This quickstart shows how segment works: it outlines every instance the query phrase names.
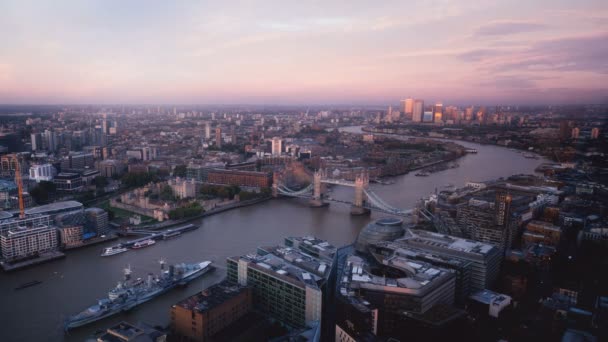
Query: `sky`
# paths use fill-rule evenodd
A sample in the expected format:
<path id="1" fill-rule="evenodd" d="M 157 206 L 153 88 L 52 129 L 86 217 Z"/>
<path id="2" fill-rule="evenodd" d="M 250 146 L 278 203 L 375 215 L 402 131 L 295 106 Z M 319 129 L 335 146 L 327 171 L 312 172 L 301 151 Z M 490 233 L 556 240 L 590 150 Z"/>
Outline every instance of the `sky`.
<path id="1" fill-rule="evenodd" d="M 331 1 L 263 1 L 225 1 L 0 0 L 0 104 L 295 104 L 391 104 L 408 97 L 454 104 L 547 104 L 608 102 L 608 0 L 519 0 Z"/>

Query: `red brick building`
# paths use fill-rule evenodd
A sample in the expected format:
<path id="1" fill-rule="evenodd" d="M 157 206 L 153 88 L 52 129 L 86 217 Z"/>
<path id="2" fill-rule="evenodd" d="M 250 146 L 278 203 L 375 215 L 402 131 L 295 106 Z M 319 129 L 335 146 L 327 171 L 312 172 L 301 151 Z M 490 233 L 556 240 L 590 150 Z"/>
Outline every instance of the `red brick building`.
<path id="1" fill-rule="evenodd" d="M 224 185 L 234 185 L 248 187 L 256 187 L 260 188 L 269 187 L 272 185 L 272 177 L 271 173 L 250 171 L 232 170 L 227 170 L 216 169 L 208 171 L 207 180 L 208 183 Z"/>

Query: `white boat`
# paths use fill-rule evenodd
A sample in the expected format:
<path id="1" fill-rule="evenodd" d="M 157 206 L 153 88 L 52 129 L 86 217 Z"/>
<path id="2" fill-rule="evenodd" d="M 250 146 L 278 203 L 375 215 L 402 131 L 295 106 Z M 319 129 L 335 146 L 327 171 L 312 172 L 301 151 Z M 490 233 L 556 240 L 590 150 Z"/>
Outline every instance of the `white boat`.
<path id="1" fill-rule="evenodd" d="M 109 247 L 104 249 L 101 255 L 102 256 L 110 256 L 122 253 L 128 251 L 128 249 L 124 247 L 120 246 L 115 246 L 113 247 Z"/>
<path id="2" fill-rule="evenodd" d="M 156 242 L 157 241 L 150 239 L 146 239 L 148 240 L 140 241 L 135 243 L 132 248 L 134 249 L 138 249 L 150 246 L 155 244 Z"/>

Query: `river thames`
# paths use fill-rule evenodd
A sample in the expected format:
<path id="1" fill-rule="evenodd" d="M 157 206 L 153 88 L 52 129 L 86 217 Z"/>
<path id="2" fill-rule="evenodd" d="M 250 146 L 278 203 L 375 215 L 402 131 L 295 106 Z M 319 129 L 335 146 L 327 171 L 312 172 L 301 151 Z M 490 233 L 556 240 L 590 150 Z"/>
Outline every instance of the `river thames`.
<path id="1" fill-rule="evenodd" d="M 369 221 L 386 215 L 377 212 L 367 217 L 349 216 L 350 207 L 336 202 L 325 208 L 309 208 L 304 201 L 296 199 L 276 199 L 256 205 L 237 209 L 209 217 L 194 224 L 201 224 L 199 229 L 172 240 L 159 242 L 152 247 L 103 258 L 99 256 L 104 244 L 67 252 L 67 258 L 13 273 L 0 273 L 0 341 L 83 341 L 94 332 L 123 320 L 165 326 L 169 321 L 169 311 L 172 304 L 222 279 L 225 275 L 225 257 L 255 252 L 257 246 L 282 243 L 284 236 L 314 235 L 337 246 L 352 243 L 359 232 Z M 370 184 L 372 190 L 391 205 L 401 208 L 412 208 L 417 200 L 449 185 L 462 186 L 468 181 L 482 181 L 518 174 L 532 174 L 537 166 L 547 160 L 526 159 L 520 152 L 501 147 L 457 141 L 461 145 L 479 150 L 477 154 L 469 154 L 457 160 L 459 167 L 434 173 L 427 177 L 417 177 L 412 173 L 392 178 L 396 184 L 388 185 Z M 68 315 L 76 313 L 95 303 L 97 299 L 107 297 L 107 292 L 122 278 L 122 269 L 130 265 L 135 277 L 142 277 L 149 272 L 157 273 L 160 257 L 171 263 L 213 260 L 217 270 L 194 281 L 186 288 L 174 290 L 132 310 L 75 330 L 68 335 L 63 333 L 63 321 Z M 349 200 L 353 195 L 353 188 L 334 187 L 331 196 L 338 199 Z M 41 280 L 42 284 L 17 291 L 14 287 L 33 280 Z M 354 133 L 361 132 L 359 126 L 342 129 Z"/>

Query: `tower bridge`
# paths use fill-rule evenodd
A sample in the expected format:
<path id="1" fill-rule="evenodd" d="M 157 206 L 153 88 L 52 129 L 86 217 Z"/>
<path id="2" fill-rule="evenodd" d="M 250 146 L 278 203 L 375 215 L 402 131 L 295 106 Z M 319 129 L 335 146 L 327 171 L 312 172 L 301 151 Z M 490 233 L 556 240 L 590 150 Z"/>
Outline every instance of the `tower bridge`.
<path id="1" fill-rule="evenodd" d="M 297 190 L 292 189 L 285 185 L 280 177 L 275 177 L 273 185 L 273 193 L 275 197 L 282 196 L 295 197 L 309 199 L 310 206 L 317 207 L 327 206 L 330 202 L 335 202 L 351 204 L 351 215 L 362 215 L 369 214 L 371 210 L 375 210 L 389 214 L 406 217 L 413 216 L 415 209 L 402 209 L 391 206 L 369 188 L 369 176 L 366 172 L 357 176 L 354 182 L 341 179 L 328 178 L 326 170 L 322 169 L 315 172 L 312 178 L 312 183 L 303 189 Z M 354 197 L 352 202 L 345 201 L 329 198 L 326 194 L 326 184 L 334 185 L 345 186 L 354 188 Z M 421 217 L 430 220 L 426 212 Z"/>

